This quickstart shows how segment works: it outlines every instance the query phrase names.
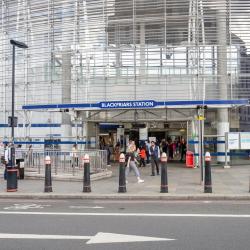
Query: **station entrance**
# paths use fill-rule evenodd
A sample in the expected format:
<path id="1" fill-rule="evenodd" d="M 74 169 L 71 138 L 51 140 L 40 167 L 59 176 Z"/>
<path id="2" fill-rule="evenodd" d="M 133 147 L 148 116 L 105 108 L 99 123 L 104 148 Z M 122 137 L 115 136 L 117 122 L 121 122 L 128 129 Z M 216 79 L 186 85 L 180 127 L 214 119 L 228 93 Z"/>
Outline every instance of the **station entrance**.
<path id="1" fill-rule="evenodd" d="M 135 141 L 136 147 L 140 148 L 153 141 L 162 148 L 162 144 L 166 145 L 171 161 L 180 160 L 180 153 L 178 148 L 181 142 L 184 138 L 185 143 L 187 143 L 188 137 L 188 121 L 176 121 L 174 122 L 164 122 L 152 123 L 148 122 L 142 123 L 122 123 L 118 124 L 110 123 L 99 123 L 99 135 L 98 133 L 99 148 L 102 149 L 108 146 L 111 152 L 111 160 L 118 161 L 119 157 L 119 153 L 123 152 L 126 153 L 127 146 L 130 140 Z"/>

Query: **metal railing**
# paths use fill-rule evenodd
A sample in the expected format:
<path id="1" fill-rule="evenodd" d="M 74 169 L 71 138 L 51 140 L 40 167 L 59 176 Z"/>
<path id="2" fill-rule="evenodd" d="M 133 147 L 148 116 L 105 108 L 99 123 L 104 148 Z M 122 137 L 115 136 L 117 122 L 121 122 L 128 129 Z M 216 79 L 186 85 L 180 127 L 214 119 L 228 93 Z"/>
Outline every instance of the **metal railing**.
<path id="1" fill-rule="evenodd" d="M 45 156 L 49 155 L 51 158 L 51 164 L 52 174 L 72 174 L 73 176 L 78 175 L 83 175 L 83 159 L 85 154 L 88 154 L 90 159 L 90 169 L 91 173 L 96 173 L 104 171 L 107 167 L 107 150 L 86 150 L 74 152 L 72 151 L 29 151 L 23 150 L 22 153 L 24 161 L 25 166 L 29 171 L 33 171 L 40 174 L 44 173 L 45 164 L 44 163 Z"/>

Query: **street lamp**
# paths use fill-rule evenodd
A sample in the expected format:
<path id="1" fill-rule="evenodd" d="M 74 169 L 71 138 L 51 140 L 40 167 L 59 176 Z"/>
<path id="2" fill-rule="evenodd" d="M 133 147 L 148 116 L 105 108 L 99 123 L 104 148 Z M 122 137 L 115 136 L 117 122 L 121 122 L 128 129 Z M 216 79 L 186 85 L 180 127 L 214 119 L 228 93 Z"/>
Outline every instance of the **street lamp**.
<path id="1" fill-rule="evenodd" d="M 23 49 L 27 49 L 28 47 L 25 43 L 14 40 L 10 40 L 10 44 L 12 45 L 12 102 L 11 117 L 10 121 L 11 129 L 11 137 L 12 141 L 11 154 L 11 167 L 14 168 L 15 166 L 15 156 L 14 137 L 14 128 L 17 122 L 14 115 L 15 95 L 15 47 L 21 48 Z M 9 177 L 11 176 L 8 173 L 7 178 L 7 189 L 8 191 L 8 179 L 9 181 L 13 180 L 13 182 L 17 183 L 17 175 L 14 179 Z M 10 183 L 9 183 L 11 187 L 13 183 Z"/>
<path id="2" fill-rule="evenodd" d="M 207 110 L 207 105 L 198 105 L 197 108 L 197 114 L 198 126 L 199 134 L 198 132 L 199 137 L 198 142 L 199 140 L 199 145 L 198 149 L 199 153 L 199 165 L 201 169 L 201 183 L 203 183 L 204 179 L 204 156 L 203 158 L 204 152 L 204 126 L 205 114 L 205 110 Z"/>

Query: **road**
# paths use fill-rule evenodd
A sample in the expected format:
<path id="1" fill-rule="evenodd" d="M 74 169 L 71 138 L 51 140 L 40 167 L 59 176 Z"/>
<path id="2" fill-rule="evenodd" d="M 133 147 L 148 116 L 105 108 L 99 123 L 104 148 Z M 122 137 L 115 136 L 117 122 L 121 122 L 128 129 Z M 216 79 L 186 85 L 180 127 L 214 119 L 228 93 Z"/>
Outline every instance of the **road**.
<path id="1" fill-rule="evenodd" d="M 139 249 L 196 250 L 217 250 L 231 250 L 249 249 L 250 243 L 250 201 L 163 201 L 159 202 L 153 201 L 109 201 L 59 200 L 4 200 L 0 201 L 0 249 L 7 250 L 19 249 L 28 250 L 52 249 L 69 250 L 87 249 L 118 250 Z"/>

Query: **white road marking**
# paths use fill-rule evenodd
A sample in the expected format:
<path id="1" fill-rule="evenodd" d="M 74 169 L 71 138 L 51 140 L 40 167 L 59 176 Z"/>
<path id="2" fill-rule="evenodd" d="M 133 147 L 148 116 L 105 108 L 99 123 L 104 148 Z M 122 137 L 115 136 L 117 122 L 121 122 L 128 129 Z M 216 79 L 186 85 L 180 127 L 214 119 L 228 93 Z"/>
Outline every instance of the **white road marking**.
<path id="1" fill-rule="evenodd" d="M 102 209 L 105 207 L 97 206 L 92 207 L 90 206 L 69 206 L 69 208 L 74 209 Z"/>
<path id="2" fill-rule="evenodd" d="M 43 209 L 43 208 L 51 206 L 52 205 L 48 205 L 34 204 L 14 204 L 14 205 L 7 207 L 2 208 L 5 210 L 20 210 L 35 209 Z"/>
<path id="3" fill-rule="evenodd" d="M 28 234 L 14 234 L 0 233 L 0 239 L 66 239 L 71 240 L 69 239 L 80 240 L 87 240 L 91 239 L 91 236 L 77 236 L 59 235 L 46 235 Z"/>
<path id="4" fill-rule="evenodd" d="M 14 234 L 0 233 L 0 239 L 48 239 L 55 240 L 59 239 L 66 240 L 90 240 L 86 242 L 86 244 L 90 244 L 119 243 L 137 242 L 160 241 L 172 241 L 176 239 L 163 238 L 149 237 L 144 236 L 128 235 L 120 234 L 106 233 L 100 232 L 93 236 L 82 236 L 60 235 L 48 235 L 26 234 Z"/>
<path id="5" fill-rule="evenodd" d="M 0 216 L 1 214 L 8 215 L 39 215 L 70 216 L 101 216 L 122 217 L 193 217 L 212 218 L 250 218 L 250 214 L 160 214 L 140 213 L 79 213 L 59 212 L 32 212 L 12 211 L 0 211 Z"/>
<path id="6" fill-rule="evenodd" d="M 100 232 L 95 236 L 90 239 L 87 243 L 88 244 L 92 244 L 109 243 L 113 243 L 136 242 L 161 241 L 172 241 L 176 239 L 163 238 L 149 237 L 144 236 L 128 235 L 120 234 L 104 233 Z"/>

